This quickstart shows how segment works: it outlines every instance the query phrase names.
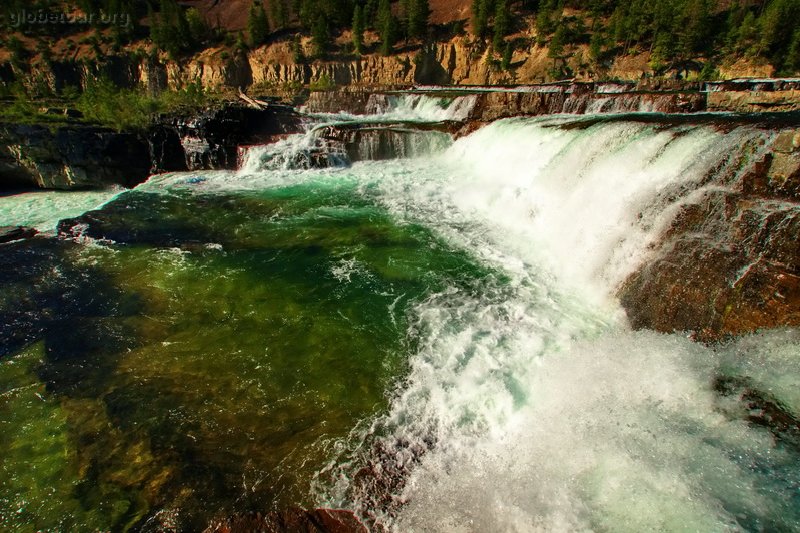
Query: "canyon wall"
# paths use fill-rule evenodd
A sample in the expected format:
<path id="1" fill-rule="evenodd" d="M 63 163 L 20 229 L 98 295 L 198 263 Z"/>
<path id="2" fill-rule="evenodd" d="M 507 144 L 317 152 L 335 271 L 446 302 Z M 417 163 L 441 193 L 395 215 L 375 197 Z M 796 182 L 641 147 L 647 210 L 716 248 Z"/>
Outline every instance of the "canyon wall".
<path id="1" fill-rule="evenodd" d="M 186 60 L 174 61 L 165 56 L 151 57 L 139 55 L 109 56 L 99 63 L 80 61 L 55 61 L 39 64 L 28 72 L 16 71 L 12 68 L 0 69 L 0 82 L 8 83 L 18 78 L 33 92 L 44 90 L 59 91 L 68 86 L 84 87 L 93 80 L 107 78 L 120 86 L 156 92 L 198 86 L 211 91 L 226 91 L 242 89 L 257 95 L 276 95 L 295 94 L 300 87 L 310 86 L 325 90 L 337 87 L 353 90 L 382 90 L 420 85 L 506 86 L 540 84 L 548 79 L 553 60 L 548 58 L 546 48 L 533 47 L 515 52 L 510 70 L 502 70 L 494 56 L 465 37 L 456 37 L 449 41 L 436 43 L 390 56 L 372 55 L 342 57 L 332 61 L 295 62 L 289 42 L 279 42 L 246 52 L 212 47 Z M 795 80 L 775 81 L 759 80 L 717 83 L 689 82 L 648 77 L 647 61 L 637 61 L 633 56 L 620 58 L 607 74 L 627 84 L 623 92 L 677 91 L 666 113 L 701 110 L 738 112 L 791 111 L 800 109 L 800 83 Z M 526 114 L 538 114 L 548 112 L 572 112 L 579 103 L 565 109 L 563 105 L 545 100 L 559 100 L 558 96 L 519 96 L 512 93 L 487 98 L 499 100 L 489 107 L 507 105 Z M 578 75 L 575 81 L 591 81 L 585 76 Z"/>

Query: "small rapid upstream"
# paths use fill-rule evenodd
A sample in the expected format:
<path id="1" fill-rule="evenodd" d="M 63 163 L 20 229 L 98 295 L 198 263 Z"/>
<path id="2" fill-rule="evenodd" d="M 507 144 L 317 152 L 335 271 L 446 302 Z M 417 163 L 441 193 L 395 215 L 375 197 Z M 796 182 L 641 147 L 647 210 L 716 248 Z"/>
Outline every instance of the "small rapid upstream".
<path id="1" fill-rule="evenodd" d="M 156 529 L 172 522 L 190 530 L 233 512 L 319 506 L 351 509 L 372 526 L 398 531 L 749 530 L 791 531 L 800 528 L 800 448 L 793 438 L 750 422 L 743 386 L 767 396 L 792 417 L 800 417 L 800 334 L 792 330 L 768 331 L 710 348 L 681 336 L 631 330 L 615 294 L 622 282 L 648 260 L 680 207 L 712 188 L 731 186 L 772 145 L 776 131 L 727 119 L 679 120 L 650 115 L 502 119 L 454 141 L 446 122 L 464 119 L 474 103 L 470 96 L 441 99 L 416 96 L 376 102 L 371 116 L 318 115 L 304 134 L 241 151 L 241 170 L 163 174 L 85 214 L 79 205 L 60 226 L 61 238 L 8 244 L 2 254 L 0 440 L 7 452 L 0 462 L 0 525 L 8 529 Z M 4 221 L 17 205 L 0 199 Z"/>

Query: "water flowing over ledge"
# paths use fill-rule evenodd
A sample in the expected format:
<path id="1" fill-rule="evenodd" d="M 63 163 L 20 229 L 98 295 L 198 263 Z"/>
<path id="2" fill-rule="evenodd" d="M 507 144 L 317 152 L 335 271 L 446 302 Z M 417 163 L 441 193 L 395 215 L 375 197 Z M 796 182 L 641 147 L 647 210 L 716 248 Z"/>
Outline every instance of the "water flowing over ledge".
<path id="1" fill-rule="evenodd" d="M 5 406 L 16 414 L 2 437 L 22 444 L 50 430 L 47 420 L 62 420 L 48 444 L 71 452 L 53 455 L 47 447 L 11 446 L 0 520 L 107 527 L 203 524 L 223 513 L 302 506 L 348 508 L 375 529 L 447 531 L 670 529 L 793 530 L 800 524 L 798 499 L 798 332 L 779 328 L 707 347 L 664 325 L 664 333 L 631 329 L 654 326 L 637 306 L 660 318 L 658 295 L 670 304 L 685 271 L 670 280 L 671 257 L 692 270 L 726 261 L 718 278 L 689 277 L 699 292 L 729 286 L 709 307 L 730 317 L 753 306 L 744 288 L 757 272 L 765 290 L 797 276 L 798 148 L 797 126 L 732 117 L 568 116 L 505 119 L 454 139 L 452 122 L 480 105 L 461 96 L 375 98 L 377 114 L 318 116 L 300 133 L 245 150 L 239 171 L 197 171 L 160 174 L 98 209 L 59 224 L 61 239 L 35 239 L 5 248 L 4 266 L 27 260 L 28 269 L 0 269 L 9 292 L 28 283 L 27 308 L 2 310 Z M 797 326 L 793 285 L 784 282 L 759 324 Z M 46 493 L 21 470 L 31 456 L 66 476 Z M 697 335 L 720 324 L 685 324 Z M 92 506 L 99 497 L 116 503 L 111 509 Z M 24 513 L 10 512 L 28 494 Z M 703 316 L 698 307 L 675 316 Z"/>

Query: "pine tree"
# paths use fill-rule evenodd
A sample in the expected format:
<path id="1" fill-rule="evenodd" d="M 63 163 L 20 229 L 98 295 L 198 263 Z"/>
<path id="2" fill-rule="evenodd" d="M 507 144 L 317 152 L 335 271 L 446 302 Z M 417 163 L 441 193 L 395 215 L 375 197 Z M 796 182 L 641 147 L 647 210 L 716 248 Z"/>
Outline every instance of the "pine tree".
<path id="1" fill-rule="evenodd" d="M 692 57 L 695 53 L 699 52 L 703 49 L 707 39 L 709 29 L 710 9 L 707 0 L 689 0 L 685 7 L 683 15 L 683 29 L 681 37 L 681 50 L 685 57 Z"/>
<path id="2" fill-rule="evenodd" d="M 483 38 L 487 33 L 489 9 L 490 0 L 473 0 L 472 7 L 472 34 L 479 38 Z"/>
<path id="3" fill-rule="evenodd" d="M 563 54 L 566 34 L 565 33 L 565 26 L 560 23 L 554 34 L 549 46 L 548 57 L 555 59 L 561 58 Z"/>
<path id="4" fill-rule="evenodd" d="M 194 44 L 186 14 L 175 0 L 161 0 L 158 14 L 153 13 L 152 9 L 147 10 L 150 26 L 150 35 L 154 44 L 158 49 L 165 50 L 173 57 L 192 48 Z"/>
<path id="5" fill-rule="evenodd" d="M 513 47 L 511 42 L 506 42 L 502 57 L 501 68 L 504 70 L 508 70 L 510 69 L 513 53 Z"/>
<path id="6" fill-rule="evenodd" d="M 314 0 L 301 0 L 300 4 L 299 17 L 301 24 L 305 29 L 310 30 L 316 20 L 315 14 L 316 12 Z"/>
<path id="7" fill-rule="evenodd" d="M 505 36 L 508 32 L 509 20 L 509 13 L 507 0 L 498 0 L 496 6 L 494 24 L 493 46 L 497 50 L 502 50 Z"/>
<path id="8" fill-rule="evenodd" d="M 269 4 L 270 8 L 270 16 L 272 21 L 272 25 L 275 30 L 284 28 L 288 26 L 288 20 L 287 7 L 285 4 L 285 0 L 271 0 Z"/>
<path id="9" fill-rule="evenodd" d="M 378 21 L 378 28 L 380 32 L 381 44 L 381 51 L 383 55 L 390 55 L 393 48 L 396 30 L 396 22 L 391 12 L 391 7 L 390 0 L 380 0 L 377 17 Z"/>
<path id="10" fill-rule="evenodd" d="M 794 31 L 790 46 L 787 52 L 783 67 L 783 74 L 790 76 L 800 72 L 800 27 Z"/>
<path id="11" fill-rule="evenodd" d="M 360 55 L 363 51 L 364 14 L 362 6 L 357 4 L 354 9 L 352 25 L 352 35 L 354 50 L 356 54 Z"/>
<path id="12" fill-rule="evenodd" d="M 150 40 L 159 48 L 161 48 L 162 40 L 162 32 L 160 20 L 160 16 L 153 11 L 152 6 L 148 3 L 147 19 L 148 21 L 150 32 Z"/>
<path id="13" fill-rule="evenodd" d="M 589 49 L 589 55 L 592 62 L 598 63 L 602 55 L 603 51 L 604 41 L 603 36 L 599 28 L 592 34 L 590 42 Z"/>
<path id="14" fill-rule="evenodd" d="M 191 8 L 187 11 L 186 16 L 191 40 L 195 45 L 199 45 L 207 40 L 210 32 L 205 20 L 200 12 L 195 8 Z"/>
<path id="15" fill-rule="evenodd" d="M 312 35 L 313 51 L 315 58 L 324 59 L 330 46 L 330 38 L 327 18 L 323 13 L 319 13 L 312 28 Z"/>
<path id="16" fill-rule="evenodd" d="M 745 16 L 737 32 L 736 50 L 740 52 L 747 52 L 754 46 L 755 40 L 758 35 L 758 31 L 757 20 L 755 16 L 752 12 L 748 12 Z"/>
<path id="17" fill-rule="evenodd" d="M 250 38 L 250 46 L 255 47 L 260 46 L 266 42 L 269 35 L 269 23 L 263 5 L 262 0 L 255 0 L 251 6 L 248 21 L 247 27 Z"/>
<path id="18" fill-rule="evenodd" d="M 427 30 L 430 11 L 428 0 L 409 0 L 408 25 L 408 33 L 410 38 L 415 39 L 419 39 L 424 38 Z"/>
<path id="19" fill-rule="evenodd" d="M 546 41 L 546 37 L 552 33 L 552 24 L 551 11 L 547 5 L 542 5 L 537 13 L 536 22 L 537 39 L 540 44 L 544 44 Z"/>

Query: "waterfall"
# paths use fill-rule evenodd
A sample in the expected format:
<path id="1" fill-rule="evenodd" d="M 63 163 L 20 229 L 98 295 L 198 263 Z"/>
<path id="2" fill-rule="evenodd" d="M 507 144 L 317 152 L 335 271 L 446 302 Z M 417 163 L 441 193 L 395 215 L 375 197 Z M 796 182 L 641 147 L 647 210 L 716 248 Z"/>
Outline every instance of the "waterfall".
<path id="1" fill-rule="evenodd" d="M 478 98 L 476 94 L 451 97 L 433 94 L 375 94 L 370 96 L 367 106 L 367 113 L 394 117 L 404 120 L 419 120 L 435 122 L 440 121 L 462 121 L 467 119 Z"/>
<path id="2" fill-rule="evenodd" d="M 458 141 L 439 156 L 388 174 L 368 165 L 357 174 L 374 185 L 376 197 L 398 216 L 434 228 L 455 246 L 462 247 L 503 273 L 474 288 L 452 286 L 413 305 L 411 333 L 417 342 L 410 373 L 388 413 L 354 435 L 352 445 L 322 474 L 321 504 L 348 506 L 394 530 L 469 531 L 716 529 L 790 528 L 800 520 L 790 489 L 797 482 L 796 455 L 774 447 L 770 432 L 752 427 L 711 387 L 716 375 L 729 375 L 734 379 L 773 363 L 794 376 L 799 369 L 790 356 L 800 339 L 796 333 L 773 333 L 712 350 L 680 336 L 630 331 L 613 291 L 645 260 L 682 205 L 693 202 L 705 190 L 724 187 L 748 168 L 745 146 L 757 152 L 773 140 L 773 133 L 745 126 L 724 132 L 708 126 L 650 124 L 633 120 L 596 121 L 564 118 L 500 120 Z M 776 371 L 761 386 L 778 389 Z M 756 346 L 763 346 L 767 356 L 755 361 Z"/>
<path id="3" fill-rule="evenodd" d="M 791 168 L 797 137 L 768 118 L 642 116 L 675 104 L 674 95 L 653 98 L 627 93 L 610 84 L 598 95 L 543 87 L 512 95 L 489 91 L 494 104 L 518 103 L 575 114 L 498 120 L 454 141 L 450 123 L 478 110 L 474 95 L 375 95 L 370 116 L 314 115 L 306 132 L 266 145 L 241 148 L 239 171 L 187 172 L 158 175 L 98 211 L 62 224 L 72 235 L 105 243 L 87 251 L 71 243 L 65 258 L 132 285 L 131 292 L 108 291 L 108 309 L 129 309 L 142 300 L 155 315 L 143 322 L 114 314 L 89 321 L 87 331 L 129 321 L 149 342 L 105 342 L 125 333 L 113 328 L 91 346 L 120 345 L 119 366 L 94 409 L 105 428 L 109 404 L 136 435 L 144 431 L 130 421 L 172 432 L 193 451 L 197 442 L 211 442 L 202 450 L 217 492 L 240 497 L 284 497 L 302 505 L 351 509 L 378 531 L 502 531 L 797 530 L 800 526 L 800 454 L 793 439 L 752 421 L 770 417 L 753 409 L 749 397 L 768 398 L 790 422 L 800 418 L 798 330 L 765 331 L 712 347 L 694 342 L 685 335 L 633 330 L 617 295 L 653 259 L 670 259 L 665 245 L 681 216 L 708 216 L 700 207 L 710 197 L 724 197 L 713 209 L 741 211 L 744 225 L 778 227 L 783 214 L 798 214 L 792 199 L 751 197 L 737 205 L 746 176 L 780 150 Z M 149 467 L 168 490 L 186 485 L 162 472 L 199 471 L 180 454 L 170 453 Z M 202 407 L 181 427 L 163 413 L 162 385 L 166 380 L 174 397 Z M 38 366 L 60 362 L 43 351 L 57 349 L 68 328 L 51 330 L 31 359 L 31 381 L 47 375 Z M 714 247 L 763 246 L 757 242 L 736 242 L 718 226 L 688 235 Z M 139 403 L 157 397 L 152 411 L 128 420 L 120 391 L 136 391 Z M 43 330 L 52 324 L 49 307 L 57 286 L 41 295 Z M 95 277 L 85 276 L 87 310 L 96 309 Z M 165 495 L 166 506 L 183 507 L 186 492 Z M 76 482 L 66 475 L 57 495 L 73 495 Z M 7 212 L 24 213 L 29 207 L 0 198 Z M 131 434 L 120 424 L 113 426 L 123 444 Z M 30 461 L 22 446 L 14 449 L 25 469 Z M 54 502 L 49 484 L 36 502 Z M 352 413 L 353 418 L 325 419 L 327 413 Z M 82 338 L 67 345 L 68 353 L 81 350 Z M 31 395 L 48 390 L 14 384 Z M 218 468 L 218 445 L 228 456 Z M 77 315 L 71 304 L 55 311 Z M 112 480 L 107 470 L 91 476 Z M 363 372 L 380 370 L 380 381 Z M 793 224 L 781 229 L 791 239 Z"/>

